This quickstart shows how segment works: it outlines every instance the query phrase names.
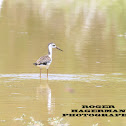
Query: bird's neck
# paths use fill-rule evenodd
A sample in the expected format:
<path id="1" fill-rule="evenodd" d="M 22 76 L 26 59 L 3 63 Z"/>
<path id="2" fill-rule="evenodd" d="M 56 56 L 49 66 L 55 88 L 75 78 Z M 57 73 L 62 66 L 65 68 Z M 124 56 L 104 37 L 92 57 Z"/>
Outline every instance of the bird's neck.
<path id="1" fill-rule="evenodd" d="M 48 55 L 51 59 L 52 57 L 52 47 L 48 46 Z"/>

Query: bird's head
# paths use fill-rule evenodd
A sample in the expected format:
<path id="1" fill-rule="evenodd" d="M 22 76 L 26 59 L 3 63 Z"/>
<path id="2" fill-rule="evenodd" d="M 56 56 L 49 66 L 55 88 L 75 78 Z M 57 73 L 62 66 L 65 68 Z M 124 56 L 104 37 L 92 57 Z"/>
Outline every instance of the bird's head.
<path id="1" fill-rule="evenodd" d="M 49 47 L 59 49 L 57 50 L 64 51 L 59 48 L 53 43 L 49 43 L 48 46 Z"/>

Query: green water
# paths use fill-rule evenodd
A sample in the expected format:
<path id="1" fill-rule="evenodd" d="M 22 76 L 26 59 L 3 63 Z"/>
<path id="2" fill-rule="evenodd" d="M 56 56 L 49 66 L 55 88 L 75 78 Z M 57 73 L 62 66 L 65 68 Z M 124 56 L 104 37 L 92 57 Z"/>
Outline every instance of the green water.
<path id="1" fill-rule="evenodd" d="M 126 109 L 126 32 L 126 0 L 77 0 L 51 0 L 53 1 L 45 0 L 0 0 L 0 80 L 0 126 L 23 126 L 21 125 L 40 126 L 42 125 L 47 126 L 53 125 L 54 126 L 67 126 L 68 123 L 71 126 L 91 126 L 95 125 L 102 126 L 126 126 L 126 117 L 62 117 L 62 113 L 71 113 L 71 109 L 81 109 L 81 105 L 115 105 L 116 109 Z M 40 81 L 39 72 L 39 68 L 32 65 L 39 57 L 47 54 L 48 50 L 47 46 L 49 42 L 54 42 L 59 48 L 63 49 L 63 53 L 53 48 L 53 60 L 49 70 L 49 80 L 46 79 L 46 70 L 42 68 L 42 78 Z"/>

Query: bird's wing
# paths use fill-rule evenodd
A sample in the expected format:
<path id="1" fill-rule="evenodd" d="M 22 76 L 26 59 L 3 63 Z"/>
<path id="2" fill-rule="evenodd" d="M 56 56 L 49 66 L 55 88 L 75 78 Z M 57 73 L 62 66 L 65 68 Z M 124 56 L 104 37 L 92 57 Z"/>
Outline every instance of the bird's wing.
<path id="1" fill-rule="evenodd" d="M 47 63 L 51 61 L 51 58 L 47 55 L 45 56 L 40 57 L 36 62 L 37 64 L 38 65 Z"/>

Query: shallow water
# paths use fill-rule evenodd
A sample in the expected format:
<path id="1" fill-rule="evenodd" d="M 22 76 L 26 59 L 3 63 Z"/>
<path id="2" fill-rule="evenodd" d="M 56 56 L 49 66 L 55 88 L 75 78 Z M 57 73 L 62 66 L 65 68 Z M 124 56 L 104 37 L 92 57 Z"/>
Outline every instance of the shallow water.
<path id="1" fill-rule="evenodd" d="M 0 83 L 1 95 L 0 104 L 1 102 L 0 113 L 1 111 L 0 117 L 1 121 L 0 122 L 1 125 L 28 125 L 29 123 L 33 126 L 35 123 L 40 126 L 43 124 L 48 125 L 52 124 L 57 126 L 57 123 L 67 125 L 65 124 L 75 125 L 84 123 L 86 125 L 100 124 L 101 125 L 119 125 L 123 121 L 123 125 L 125 125 L 125 117 L 106 117 L 108 118 L 102 117 L 62 117 L 62 114 L 67 113 L 71 113 L 71 109 L 81 109 L 81 105 L 109 104 L 115 105 L 119 109 L 124 109 L 126 104 L 125 99 L 125 88 L 126 88 L 125 84 L 126 80 L 124 75 L 122 73 L 102 74 L 74 75 L 76 74 L 49 74 L 49 81 L 46 80 L 46 74 L 42 74 L 42 79 L 40 80 L 39 74 L 35 73 L 28 74 L 0 74 Z"/>
<path id="2" fill-rule="evenodd" d="M 126 109 L 126 47 L 126 33 L 125 26 L 126 18 L 125 14 L 126 2 L 123 0 L 99 0 L 101 1 L 93 0 L 69 0 L 65 1 L 61 0 L 55 0 L 51 1 L 47 0 L 34 0 L 30 1 L 20 0 L 0 0 L 0 80 L 0 126 L 4 125 L 7 126 L 20 126 L 24 125 L 29 126 L 51 126 L 49 125 L 58 126 L 78 126 L 126 126 L 126 117 L 63 117 L 62 114 L 66 113 L 70 114 L 72 109 L 81 109 L 83 105 L 114 105 L 118 109 Z M 53 41 L 59 48 L 63 49 L 63 53 L 53 48 L 53 60 L 49 70 L 49 77 L 47 82 L 46 70 L 42 68 L 42 78 L 39 77 L 39 69 L 32 64 L 40 57 L 47 54 L 47 44 Z"/>
<path id="3" fill-rule="evenodd" d="M 37 79 L 41 81 L 41 80 L 45 80 L 49 81 L 48 80 L 61 81 L 73 81 L 84 82 L 88 82 L 88 83 L 97 81 L 100 82 L 108 82 L 106 81 L 112 82 L 110 81 L 115 82 L 124 82 L 126 81 L 125 77 L 126 76 L 121 73 L 117 73 L 105 74 L 86 74 L 88 75 L 84 74 L 86 75 L 82 74 L 84 75 L 68 74 L 49 74 L 49 78 L 47 79 L 47 75 L 46 74 L 42 74 L 40 79 L 40 75 L 39 74 L 31 73 L 28 74 L 26 73 L 23 74 L 0 74 L 0 78 L 3 79 L 5 79 L 4 82 L 14 81 L 23 80 L 32 80 Z"/>

